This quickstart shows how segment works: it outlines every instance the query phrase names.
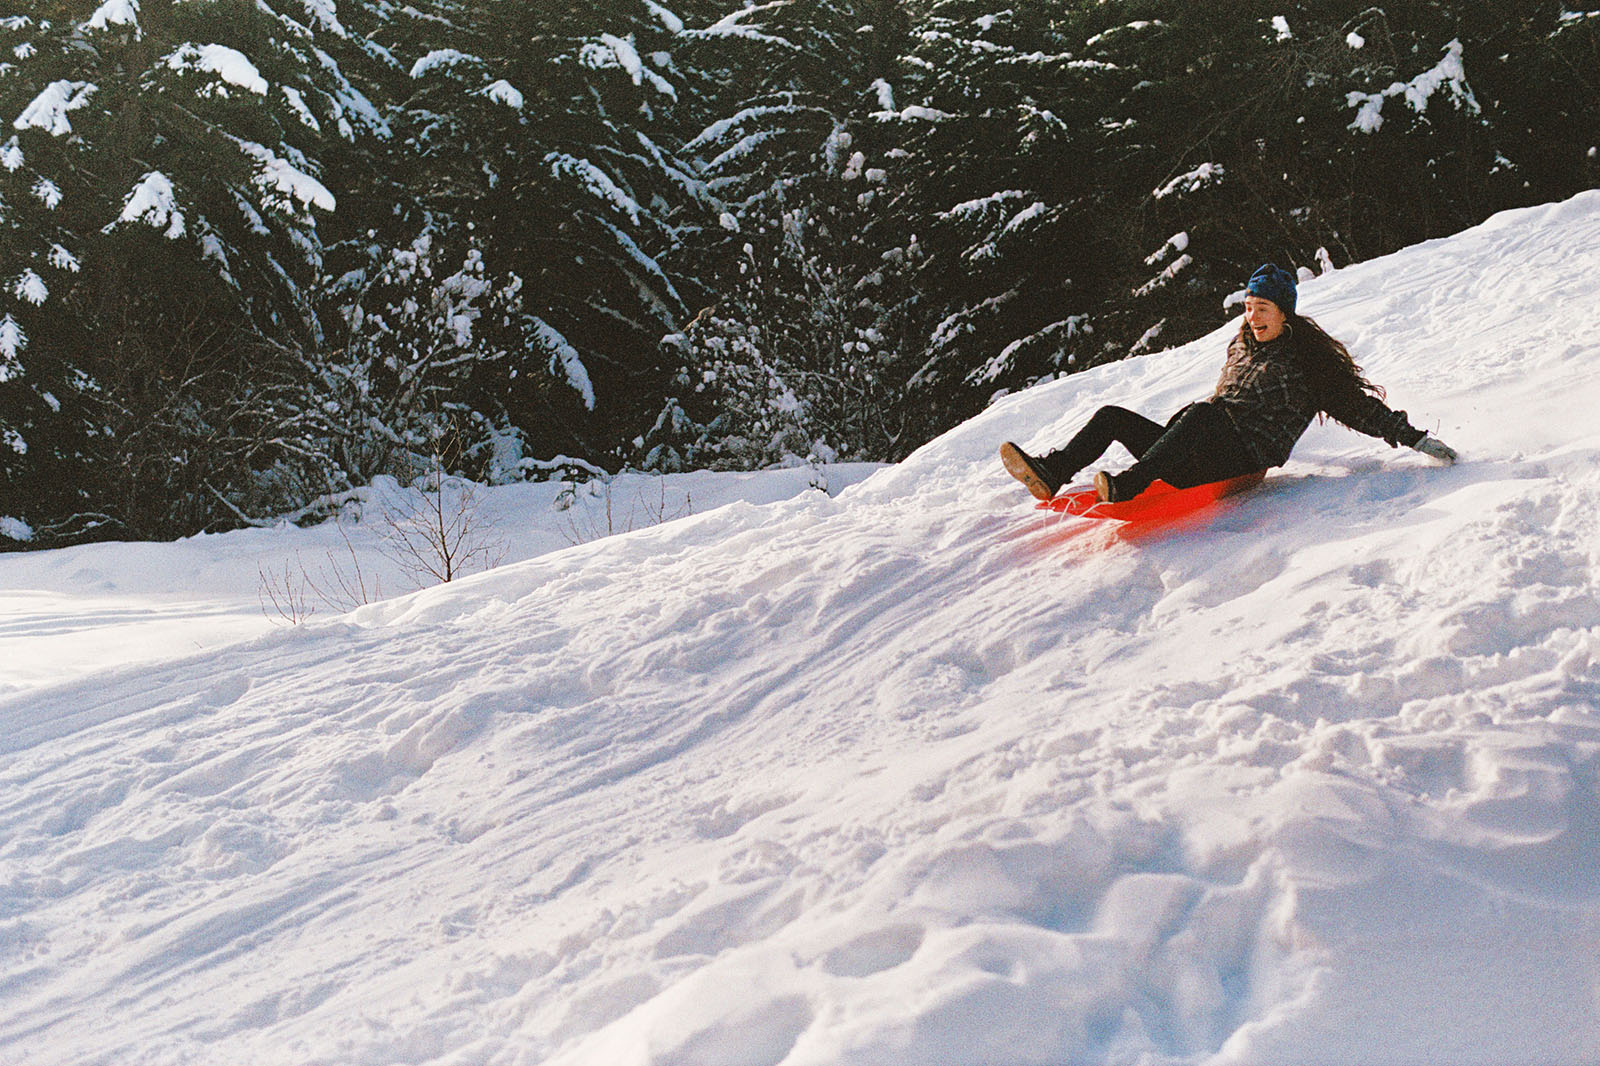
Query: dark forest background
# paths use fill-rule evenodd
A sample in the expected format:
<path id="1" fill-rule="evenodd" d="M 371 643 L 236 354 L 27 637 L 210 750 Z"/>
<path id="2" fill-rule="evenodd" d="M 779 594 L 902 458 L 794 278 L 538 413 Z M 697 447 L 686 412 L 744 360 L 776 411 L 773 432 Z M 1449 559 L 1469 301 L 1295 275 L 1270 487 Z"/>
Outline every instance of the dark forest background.
<path id="1" fill-rule="evenodd" d="M 171 536 L 268 520 L 388 474 L 407 479 L 437 463 L 486 483 L 616 469 L 748 468 L 816 459 L 895 460 L 1010 389 L 1193 338 L 1223 323 L 1244 276 L 1264 259 L 1315 273 L 1461 229 L 1505 208 L 1559 199 L 1600 183 L 1600 13 L 1537 0 L 1275 0 L 775 0 L 741 5 L 733 0 L 411 0 L 86 0 L 0 4 L 0 542 Z"/>

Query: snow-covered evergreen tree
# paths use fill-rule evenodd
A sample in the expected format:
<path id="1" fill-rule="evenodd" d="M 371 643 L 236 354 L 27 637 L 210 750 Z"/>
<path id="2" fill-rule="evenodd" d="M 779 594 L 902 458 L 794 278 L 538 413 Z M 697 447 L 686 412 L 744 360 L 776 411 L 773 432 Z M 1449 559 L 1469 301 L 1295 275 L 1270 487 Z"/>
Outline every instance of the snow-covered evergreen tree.
<path id="1" fill-rule="evenodd" d="M 302 410 L 308 437 L 326 449 L 330 489 L 362 484 L 379 474 L 414 475 L 447 436 L 451 440 L 450 455 L 467 470 L 480 477 L 487 467 L 486 443 L 516 432 L 493 415 L 504 413 L 493 392 L 507 380 L 507 367 L 529 339 L 520 276 L 490 269 L 479 241 L 455 242 L 444 232 L 426 229 L 407 247 L 386 250 L 386 259 L 350 273 L 329 291 L 344 309 L 345 321 L 330 330 L 336 343 L 318 367 Z"/>
<path id="2" fill-rule="evenodd" d="M 653 412 L 665 378 L 656 356 L 659 338 L 684 324 L 688 305 L 660 256 L 711 217 L 714 201 L 675 153 L 671 116 L 693 78 L 675 59 L 684 23 L 678 15 L 648 0 L 611 5 L 433 4 L 408 8 L 397 22 L 395 52 L 407 56 L 411 88 L 401 119 L 406 149 L 418 160 L 400 238 L 493 246 L 484 259 L 520 285 L 516 310 L 503 310 L 522 339 L 505 345 L 494 369 L 480 372 L 476 403 L 488 421 L 518 434 L 536 455 L 578 450 L 598 461 L 611 461 Z"/>
<path id="3" fill-rule="evenodd" d="M 904 261 L 916 274 L 921 298 L 905 307 L 896 328 L 922 360 L 909 379 L 909 403 L 939 411 L 942 420 L 980 404 L 994 393 L 1051 373 L 1088 366 L 1099 354 L 1094 314 L 1104 283 L 1099 191 L 1117 178 L 1100 169 L 1099 130 L 1085 117 L 1113 71 L 1073 50 L 1071 28 L 1080 16 L 1060 6 L 1004 8 L 981 0 L 942 0 L 931 5 L 914 27 L 915 47 L 902 58 L 898 76 L 880 81 L 872 117 L 895 142 L 886 183 L 897 229 L 917 235 L 921 254 Z"/>
<path id="4" fill-rule="evenodd" d="M 642 443 L 646 465 L 775 463 L 815 456 L 885 456 L 906 439 L 894 381 L 898 349 L 884 330 L 884 251 L 873 228 L 883 216 L 881 161 L 868 161 L 877 122 L 866 117 L 879 75 L 907 26 L 898 3 L 804 0 L 739 8 L 684 35 L 700 45 L 693 55 L 705 68 L 744 70 L 743 94 L 711 97 L 722 109 L 683 148 L 722 206 L 718 226 L 672 257 L 697 281 L 705 302 L 688 328 L 669 337 L 665 352 L 680 363 L 668 404 Z"/>
<path id="5" fill-rule="evenodd" d="M 1443 5 L 1284 3 L 1223 11 L 1172 1 L 1110 6 L 1143 18 L 1100 33 L 1093 50 L 1107 61 L 1141 74 L 1120 103 L 1116 140 L 1132 195 L 1123 197 L 1130 224 L 1121 245 L 1144 259 L 1128 262 L 1119 341 L 1140 348 L 1180 341 L 1217 325 L 1225 299 L 1262 260 L 1314 272 L 1468 225 L 1506 176 L 1496 175 L 1494 131 L 1470 76 L 1475 65 L 1491 59 L 1487 42 L 1465 47 L 1459 19 Z"/>
<path id="6" fill-rule="evenodd" d="M 73 236 L 60 211 L 64 194 L 56 179 L 58 159 L 52 140 L 41 144 L 38 158 L 30 159 L 14 121 L 0 129 L 0 277 L 0 500 L 0 514 L 12 522 L 0 530 L 0 546 L 44 535 L 86 509 L 77 463 L 90 444 L 93 383 L 75 361 L 86 340 L 79 319 L 69 311 L 73 291 L 82 283 L 82 269 Z M 0 20 L 0 88 L 38 55 L 38 39 L 45 30 L 29 15 L 13 15 Z M 73 104 L 86 99 L 86 92 L 62 79 L 63 84 L 27 116 L 32 122 L 69 122 Z"/>
<path id="7" fill-rule="evenodd" d="M 52 360 L 98 383 L 94 458 L 76 478 L 97 507 L 135 533 L 192 528 L 248 490 L 252 475 L 275 462 L 268 383 L 291 372 L 300 352 L 322 341 L 311 293 L 323 264 L 318 219 L 335 210 L 336 196 L 320 178 L 322 152 L 348 150 L 364 137 L 384 134 L 384 120 L 342 69 L 335 53 L 381 63 L 361 38 L 341 23 L 333 2 L 291 6 L 230 0 L 106 0 L 102 4 L 35 3 L 5 22 L 11 58 L 0 81 L 0 112 L 10 128 L 7 149 L 52 214 L 47 231 L 28 226 L 19 237 L 72 282 L 53 285 L 31 265 L 38 283 L 10 288 L 5 309 L 35 360 Z M 70 333 L 46 322 L 71 318 Z"/>

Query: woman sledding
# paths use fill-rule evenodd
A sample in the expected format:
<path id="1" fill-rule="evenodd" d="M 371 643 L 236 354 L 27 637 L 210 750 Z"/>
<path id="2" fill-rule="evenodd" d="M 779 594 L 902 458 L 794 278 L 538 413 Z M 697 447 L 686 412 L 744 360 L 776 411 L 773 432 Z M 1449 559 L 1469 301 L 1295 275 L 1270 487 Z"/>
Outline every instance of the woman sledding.
<path id="1" fill-rule="evenodd" d="M 1296 314 L 1297 288 L 1293 276 L 1272 264 L 1264 264 L 1249 278 L 1240 333 L 1230 342 L 1218 386 L 1209 400 L 1188 404 L 1163 425 L 1115 405 L 1102 407 L 1064 447 L 1034 458 L 1009 441 L 999 449 L 1004 467 L 1038 498 L 1047 500 L 1116 441 L 1122 443 L 1137 461 L 1122 473 L 1097 472 L 1093 481 L 1100 501 L 1119 502 L 1133 498 L 1158 479 L 1182 489 L 1280 466 L 1313 419 L 1322 413 L 1357 431 L 1385 440 L 1392 446 L 1405 445 L 1446 463 L 1455 461 L 1456 453 L 1442 442 L 1410 425 L 1405 412 L 1392 410 L 1383 402 L 1383 390 L 1365 379 L 1346 347 L 1308 318 Z"/>

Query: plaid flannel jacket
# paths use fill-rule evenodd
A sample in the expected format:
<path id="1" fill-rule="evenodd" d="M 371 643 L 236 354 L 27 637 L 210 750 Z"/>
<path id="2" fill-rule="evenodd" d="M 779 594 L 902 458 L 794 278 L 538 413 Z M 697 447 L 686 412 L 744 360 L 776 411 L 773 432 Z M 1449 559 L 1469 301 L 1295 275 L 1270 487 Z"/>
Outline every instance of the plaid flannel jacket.
<path id="1" fill-rule="evenodd" d="M 1351 429 L 1382 439 L 1394 446 L 1418 442 L 1425 434 L 1411 426 L 1404 411 L 1393 410 L 1376 397 L 1363 391 L 1337 396 L 1321 396 L 1286 336 L 1265 344 L 1238 335 L 1230 342 L 1227 357 L 1212 402 L 1229 418 L 1250 453 L 1263 469 L 1286 462 L 1295 443 L 1319 413 L 1325 413 Z"/>

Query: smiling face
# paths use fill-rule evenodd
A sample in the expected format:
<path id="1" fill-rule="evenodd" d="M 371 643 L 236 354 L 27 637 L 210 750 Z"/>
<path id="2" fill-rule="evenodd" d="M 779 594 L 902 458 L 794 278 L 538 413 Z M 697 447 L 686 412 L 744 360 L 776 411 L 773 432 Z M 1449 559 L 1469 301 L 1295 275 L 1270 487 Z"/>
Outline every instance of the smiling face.
<path id="1" fill-rule="evenodd" d="M 1286 320 L 1285 314 L 1273 301 L 1251 295 L 1246 297 L 1244 314 L 1245 320 L 1257 342 L 1262 343 L 1270 342 L 1282 334 Z"/>

